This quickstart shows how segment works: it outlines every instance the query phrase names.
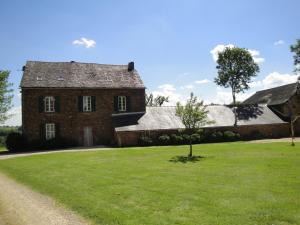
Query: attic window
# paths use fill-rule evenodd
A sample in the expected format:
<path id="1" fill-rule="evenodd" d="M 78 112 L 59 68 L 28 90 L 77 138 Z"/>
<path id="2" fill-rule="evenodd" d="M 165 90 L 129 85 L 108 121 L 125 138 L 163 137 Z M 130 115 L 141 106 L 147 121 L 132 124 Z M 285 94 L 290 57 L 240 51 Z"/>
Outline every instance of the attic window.
<path id="1" fill-rule="evenodd" d="M 58 81 L 63 81 L 65 79 L 61 76 L 59 76 L 58 79 Z"/>
<path id="2" fill-rule="evenodd" d="M 37 76 L 36 79 L 38 81 L 42 81 L 42 77 L 41 76 Z"/>

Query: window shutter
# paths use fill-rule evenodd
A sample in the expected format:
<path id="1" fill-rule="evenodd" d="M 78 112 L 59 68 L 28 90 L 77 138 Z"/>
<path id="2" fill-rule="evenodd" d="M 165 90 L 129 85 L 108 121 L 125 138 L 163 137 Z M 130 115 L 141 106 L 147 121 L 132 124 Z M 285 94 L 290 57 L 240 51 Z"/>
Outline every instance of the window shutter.
<path id="1" fill-rule="evenodd" d="M 78 96 L 78 108 L 79 112 L 83 112 L 83 96 Z"/>
<path id="2" fill-rule="evenodd" d="M 131 100 L 130 96 L 126 96 L 126 111 L 131 112 Z"/>
<path id="3" fill-rule="evenodd" d="M 45 111 L 44 106 L 44 96 L 39 96 L 38 101 L 38 108 L 40 113 L 44 112 Z"/>
<path id="4" fill-rule="evenodd" d="M 118 112 L 118 96 L 114 96 L 114 111 L 117 112 Z"/>
<path id="5" fill-rule="evenodd" d="M 60 98 L 61 97 L 57 96 L 55 98 L 55 110 L 53 111 L 57 112 L 60 112 Z"/>
<path id="6" fill-rule="evenodd" d="M 91 96 L 91 103 L 93 113 L 95 110 L 96 112 L 96 96 Z"/>
<path id="7" fill-rule="evenodd" d="M 55 139 L 59 139 L 60 137 L 60 124 L 59 123 L 55 123 Z"/>
<path id="8" fill-rule="evenodd" d="M 43 122 L 41 125 L 40 123 L 40 141 L 45 141 L 46 139 L 46 135 L 45 137 L 46 133 L 45 128 L 46 130 L 45 125 Z"/>

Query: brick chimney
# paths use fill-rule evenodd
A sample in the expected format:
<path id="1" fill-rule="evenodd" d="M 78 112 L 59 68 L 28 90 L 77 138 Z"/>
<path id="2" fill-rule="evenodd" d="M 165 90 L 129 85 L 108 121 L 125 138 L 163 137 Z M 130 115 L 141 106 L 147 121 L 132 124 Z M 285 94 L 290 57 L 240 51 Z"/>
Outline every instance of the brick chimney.
<path id="1" fill-rule="evenodd" d="M 134 69 L 134 62 L 129 62 L 128 65 L 128 71 L 133 71 Z"/>

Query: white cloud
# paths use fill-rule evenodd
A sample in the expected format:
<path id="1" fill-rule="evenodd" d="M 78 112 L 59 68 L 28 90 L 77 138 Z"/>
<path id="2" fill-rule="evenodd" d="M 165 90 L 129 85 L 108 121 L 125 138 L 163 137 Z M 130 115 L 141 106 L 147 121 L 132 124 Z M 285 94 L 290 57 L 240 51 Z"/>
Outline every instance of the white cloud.
<path id="1" fill-rule="evenodd" d="M 218 59 L 218 55 L 219 53 L 224 51 L 226 47 L 227 48 L 231 48 L 236 47 L 232 44 L 225 45 L 221 44 L 220 44 L 216 46 L 209 52 L 213 55 L 212 56 L 214 61 L 216 62 Z M 261 63 L 265 61 L 265 59 L 261 57 L 260 56 L 260 52 L 256 50 L 248 49 L 249 53 L 252 55 L 254 62 L 259 63 Z"/>
<path id="2" fill-rule="evenodd" d="M 195 81 L 196 84 L 206 84 L 210 82 L 210 80 L 206 79 L 201 80 Z"/>
<path id="3" fill-rule="evenodd" d="M 228 104 L 232 103 L 233 100 L 231 91 L 227 91 L 223 90 L 222 91 L 217 89 L 216 96 L 214 97 L 212 102 L 218 104 Z M 255 93 L 253 92 L 249 93 L 240 93 L 236 94 L 236 100 L 239 101 L 243 101 Z"/>
<path id="4" fill-rule="evenodd" d="M 275 42 L 274 43 L 275 46 L 280 45 L 286 44 L 285 43 L 285 41 L 283 40 L 279 40 Z"/>
<path id="5" fill-rule="evenodd" d="M 177 102 L 182 102 L 185 100 L 183 96 L 181 94 L 177 93 L 176 92 L 176 88 L 171 84 L 163 84 L 158 87 L 158 90 L 150 91 L 153 95 L 155 97 L 159 95 L 168 96 L 169 98 L 169 102 L 165 103 L 164 102 L 164 106 L 175 106 Z"/>
<path id="6" fill-rule="evenodd" d="M 161 85 L 157 88 L 162 89 L 162 91 L 167 92 L 175 91 L 177 89 L 171 84 L 165 84 Z"/>
<path id="7" fill-rule="evenodd" d="M 82 45 L 86 47 L 86 48 L 90 48 L 95 47 L 96 43 L 94 40 L 90 39 L 88 39 L 83 37 L 78 40 L 74 40 L 72 43 L 74 45 Z"/>
<path id="8" fill-rule="evenodd" d="M 189 84 L 191 85 L 186 85 L 179 87 L 182 89 L 193 89 L 194 87 L 194 85 L 193 85 Z"/>
<path id="9" fill-rule="evenodd" d="M 298 75 L 284 74 L 282 74 L 278 72 L 272 72 L 263 79 L 264 80 L 259 81 L 255 81 L 249 84 L 251 88 L 256 88 L 265 89 L 283 85 L 295 82 L 297 81 Z"/>
<path id="10" fill-rule="evenodd" d="M 5 120 L 4 125 L 9 126 L 21 126 L 21 106 L 17 107 L 14 107 L 10 110 L 8 112 L 9 115 L 11 115 L 11 119 L 10 117 L 6 122 Z"/>

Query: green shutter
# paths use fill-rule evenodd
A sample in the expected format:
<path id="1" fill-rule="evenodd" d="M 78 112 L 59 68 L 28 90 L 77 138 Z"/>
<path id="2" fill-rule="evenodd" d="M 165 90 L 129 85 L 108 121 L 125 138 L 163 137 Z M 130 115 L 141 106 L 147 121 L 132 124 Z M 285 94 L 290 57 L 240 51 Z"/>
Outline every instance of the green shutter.
<path id="1" fill-rule="evenodd" d="M 55 123 L 55 138 L 58 139 L 60 138 L 60 124 L 59 123 Z"/>
<path id="2" fill-rule="evenodd" d="M 83 96 L 78 96 L 78 108 L 79 112 L 83 112 Z"/>
<path id="3" fill-rule="evenodd" d="M 60 98 L 61 97 L 57 96 L 55 98 L 55 112 L 60 112 Z"/>
<path id="4" fill-rule="evenodd" d="M 40 113 L 44 112 L 44 96 L 39 96 L 38 101 L 38 108 Z"/>
<path id="5" fill-rule="evenodd" d="M 118 112 L 118 96 L 114 96 L 114 111 L 117 112 Z"/>
<path id="6" fill-rule="evenodd" d="M 131 112 L 131 100 L 130 96 L 126 96 L 126 111 Z"/>
<path id="7" fill-rule="evenodd" d="M 96 112 L 96 96 L 91 96 L 91 103 L 93 113 L 95 110 Z"/>

